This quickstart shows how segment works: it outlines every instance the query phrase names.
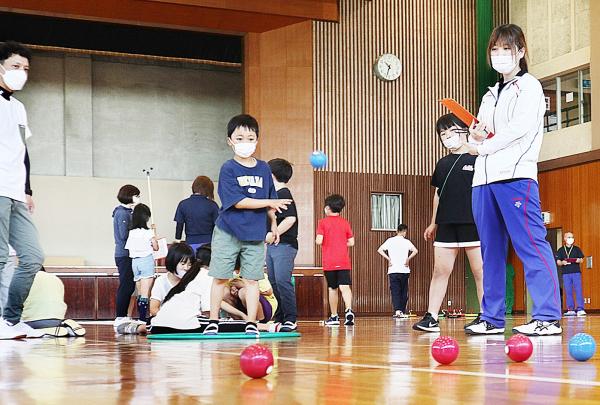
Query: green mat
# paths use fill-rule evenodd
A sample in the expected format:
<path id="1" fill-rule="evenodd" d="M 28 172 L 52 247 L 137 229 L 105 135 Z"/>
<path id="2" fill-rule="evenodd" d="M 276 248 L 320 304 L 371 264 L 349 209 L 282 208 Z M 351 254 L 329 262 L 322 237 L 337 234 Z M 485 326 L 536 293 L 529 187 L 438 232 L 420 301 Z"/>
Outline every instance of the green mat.
<path id="1" fill-rule="evenodd" d="M 242 332 L 232 332 L 228 333 L 221 333 L 214 335 L 204 335 L 200 333 L 184 333 L 162 334 L 151 334 L 147 335 L 147 339 L 158 340 L 209 340 L 232 339 L 264 339 L 287 338 L 294 338 L 302 336 L 297 332 L 261 332 L 259 338 L 251 335 L 247 335 Z"/>

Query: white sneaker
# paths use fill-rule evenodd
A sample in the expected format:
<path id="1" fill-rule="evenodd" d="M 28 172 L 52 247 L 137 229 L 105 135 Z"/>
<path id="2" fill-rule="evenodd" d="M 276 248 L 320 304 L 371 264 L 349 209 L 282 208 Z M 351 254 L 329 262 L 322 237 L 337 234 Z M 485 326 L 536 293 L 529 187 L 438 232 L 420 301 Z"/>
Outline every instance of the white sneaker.
<path id="1" fill-rule="evenodd" d="M 15 328 L 14 326 L 4 319 L 0 317 L 0 340 L 15 339 L 25 338 L 27 335 L 27 333 L 24 333 Z"/>
<path id="2" fill-rule="evenodd" d="M 562 329 L 560 325 L 559 321 L 549 321 L 531 320 L 529 323 L 519 326 L 513 328 L 512 331 L 515 333 L 520 333 L 529 336 L 539 336 L 558 335 L 562 334 Z"/>
<path id="3" fill-rule="evenodd" d="M 576 316 L 581 317 L 585 316 L 588 314 L 582 309 L 577 311 Z"/>
<path id="4" fill-rule="evenodd" d="M 563 315 L 565 317 L 569 317 L 576 316 L 576 312 L 572 310 L 570 310 L 566 311 Z"/>
<path id="5" fill-rule="evenodd" d="M 44 336 L 45 334 L 43 331 L 34 329 L 34 328 L 23 322 L 20 322 L 12 327 L 16 331 L 26 335 L 27 338 L 40 338 Z"/>
<path id="6" fill-rule="evenodd" d="M 480 320 L 480 321 L 471 325 L 464 329 L 466 334 L 471 335 L 485 335 L 500 334 L 504 333 L 505 329 L 504 327 L 498 327 L 484 320 Z"/>
<path id="7" fill-rule="evenodd" d="M 116 317 L 113 323 L 113 327 L 116 333 L 119 325 L 126 322 L 131 322 L 133 318 L 129 317 Z"/>

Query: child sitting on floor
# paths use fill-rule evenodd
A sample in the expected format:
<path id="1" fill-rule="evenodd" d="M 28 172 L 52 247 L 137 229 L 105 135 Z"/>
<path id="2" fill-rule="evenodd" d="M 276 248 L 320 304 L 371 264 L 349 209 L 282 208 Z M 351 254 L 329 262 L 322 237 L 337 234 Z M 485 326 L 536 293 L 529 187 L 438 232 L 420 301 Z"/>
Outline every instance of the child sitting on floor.
<path id="1" fill-rule="evenodd" d="M 170 290 L 177 285 L 185 274 L 195 262 L 195 254 L 192 248 L 185 242 L 173 243 L 169 248 L 165 263 L 167 273 L 161 274 L 154 282 L 150 296 L 150 316 L 156 316 L 161 305 Z"/>

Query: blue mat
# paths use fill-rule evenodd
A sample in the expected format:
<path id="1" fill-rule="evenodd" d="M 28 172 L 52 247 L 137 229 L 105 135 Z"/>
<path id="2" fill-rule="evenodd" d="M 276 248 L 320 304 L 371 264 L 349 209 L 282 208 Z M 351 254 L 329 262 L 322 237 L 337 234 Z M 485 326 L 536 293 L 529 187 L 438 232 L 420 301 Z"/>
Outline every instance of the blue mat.
<path id="1" fill-rule="evenodd" d="M 297 332 L 261 332 L 259 337 L 246 334 L 242 332 L 230 332 L 228 333 L 221 333 L 214 335 L 204 335 L 201 333 L 181 333 L 159 334 L 151 334 L 147 335 L 147 339 L 158 340 L 210 340 L 233 339 L 274 339 L 278 338 L 282 339 L 291 338 L 296 338 L 301 336 L 301 334 Z"/>

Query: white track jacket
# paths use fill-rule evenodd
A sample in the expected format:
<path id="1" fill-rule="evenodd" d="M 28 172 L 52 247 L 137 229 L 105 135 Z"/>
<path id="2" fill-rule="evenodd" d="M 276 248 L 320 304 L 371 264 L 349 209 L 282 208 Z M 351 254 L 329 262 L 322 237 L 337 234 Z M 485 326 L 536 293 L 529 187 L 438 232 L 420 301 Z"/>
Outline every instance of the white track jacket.
<path id="1" fill-rule="evenodd" d="M 545 103 L 544 94 L 540 82 L 528 72 L 521 76 L 517 76 L 507 83 L 498 97 L 499 82 L 483 96 L 477 119 L 484 123 L 494 133 L 493 137 L 485 140 L 479 144 L 477 148 L 479 155 L 476 160 L 473 187 L 500 181 L 521 178 L 527 178 L 537 181 L 537 164 L 543 137 L 543 119 L 545 112 Z"/>

